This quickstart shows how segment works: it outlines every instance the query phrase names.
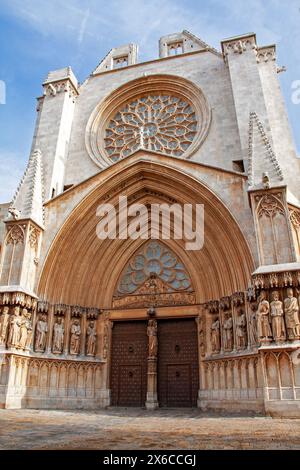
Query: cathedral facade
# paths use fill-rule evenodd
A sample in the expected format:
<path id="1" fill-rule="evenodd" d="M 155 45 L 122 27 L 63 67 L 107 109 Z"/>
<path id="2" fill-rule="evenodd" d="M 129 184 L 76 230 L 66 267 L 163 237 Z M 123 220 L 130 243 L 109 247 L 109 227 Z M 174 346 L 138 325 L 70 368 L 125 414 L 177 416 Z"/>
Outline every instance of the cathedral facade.
<path id="1" fill-rule="evenodd" d="M 80 85 L 70 67 L 50 72 L 43 84 L 43 94 L 38 100 L 36 126 L 28 165 L 12 202 L 0 205 L 0 408 L 96 409 L 109 406 L 164 407 L 198 407 L 204 410 L 250 411 L 273 416 L 300 417 L 300 190 L 299 183 L 300 169 L 279 84 L 275 45 L 259 47 L 254 33 L 223 40 L 218 51 L 187 31 L 159 39 L 159 59 L 138 63 L 138 47 L 134 44 L 112 49 L 85 81 Z M 151 205 L 204 206 L 204 244 L 199 250 L 187 250 L 185 237 L 164 236 L 163 223 L 158 220 L 157 237 L 148 237 L 151 210 L 140 225 L 140 237 L 126 236 L 99 238 L 99 204 L 112 206 L 116 217 L 120 212 L 119 201 L 126 199 L 129 209 L 139 204 L 148 209 Z M 119 231 L 128 235 L 130 216 L 125 225 Z"/>

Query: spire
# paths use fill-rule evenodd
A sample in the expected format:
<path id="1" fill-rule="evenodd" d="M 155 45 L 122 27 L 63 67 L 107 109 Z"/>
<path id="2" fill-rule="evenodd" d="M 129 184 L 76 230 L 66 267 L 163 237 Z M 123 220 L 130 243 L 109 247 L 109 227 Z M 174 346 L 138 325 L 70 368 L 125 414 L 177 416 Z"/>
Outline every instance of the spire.
<path id="1" fill-rule="evenodd" d="M 266 133 L 263 125 L 255 112 L 250 112 L 249 133 L 249 146 L 248 169 L 248 180 L 250 189 L 257 189 L 275 186 L 282 185 L 284 180 L 281 168 L 274 152 L 269 138 Z"/>
<path id="2" fill-rule="evenodd" d="M 31 155 L 25 172 L 8 211 L 8 220 L 11 219 L 17 220 L 18 219 L 30 219 L 42 227 L 44 223 L 43 202 L 43 179 L 41 154 L 40 150 L 35 150 Z"/>

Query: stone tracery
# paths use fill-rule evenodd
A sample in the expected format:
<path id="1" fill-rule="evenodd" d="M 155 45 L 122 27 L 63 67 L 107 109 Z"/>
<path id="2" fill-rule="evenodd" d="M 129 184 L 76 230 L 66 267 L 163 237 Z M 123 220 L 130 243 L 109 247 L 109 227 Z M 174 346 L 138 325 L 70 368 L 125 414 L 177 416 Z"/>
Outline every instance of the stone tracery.
<path id="1" fill-rule="evenodd" d="M 105 136 L 105 149 L 109 157 L 113 161 L 117 161 L 122 158 L 126 157 L 138 149 L 145 149 L 160 152 L 179 157 L 182 156 L 192 143 L 197 131 L 197 119 L 193 105 L 186 100 L 178 97 L 167 94 L 150 94 L 133 100 L 120 108 L 110 121 L 106 129 Z"/>
<path id="2" fill-rule="evenodd" d="M 183 291 L 192 291 L 191 280 L 183 265 L 178 259 L 175 254 L 164 245 L 156 241 L 151 241 L 144 246 L 130 261 L 124 271 L 119 282 L 115 295 L 120 296 L 134 293 L 148 278 L 151 283 L 151 275 L 155 274 L 158 278 L 162 280 L 165 286 L 166 292 Z"/>

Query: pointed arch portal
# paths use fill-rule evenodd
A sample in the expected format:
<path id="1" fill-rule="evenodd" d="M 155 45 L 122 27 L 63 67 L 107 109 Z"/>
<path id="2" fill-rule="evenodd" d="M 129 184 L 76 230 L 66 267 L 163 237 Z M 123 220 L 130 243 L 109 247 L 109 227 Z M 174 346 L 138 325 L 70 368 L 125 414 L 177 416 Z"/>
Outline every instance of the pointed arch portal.
<path id="1" fill-rule="evenodd" d="M 104 333 L 103 343 L 106 348 L 105 382 L 110 394 L 110 404 L 124 406 L 146 406 L 150 408 L 161 406 L 196 406 L 199 386 L 199 341 L 195 319 L 199 314 L 199 304 L 246 289 L 253 269 L 253 261 L 246 241 L 236 221 L 224 204 L 207 186 L 184 172 L 163 164 L 160 157 L 151 156 L 151 160 L 139 158 L 138 154 L 131 164 L 127 161 L 124 168 L 121 162 L 104 171 L 102 182 L 83 199 L 64 223 L 52 245 L 42 271 L 38 289 L 39 297 L 51 302 L 100 308 L 109 312 L 109 322 L 113 326 L 110 338 Z M 118 208 L 119 197 L 126 195 L 129 204 L 142 204 L 147 207 L 151 204 L 203 204 L 205 212 L 204 247 L 197 251 L 186 251 L 185 239 L 148 240 L 137 238 L 99 240 L 96 234 L 98 221 L 97 209 L 101 203 L 111 204 L 114 208 Z M 155 310 L 158 351 L 154 357 L 150 353 L 149 316 L 155 306 Z M 146 233 L 148 226 L 148 222 L 141 229 L 141 233 Z"/>
<path id="2" fill-rule="evenodd" d="M 117 171 L 119 163 L 104 171 L 113 174 L 95 188 L 80 202 L 65 222 L 53 242 L 43 266 L 38 286 L 38 296 L 51 302 L 111 309 L 117 296 L 116 285 L 128 263 L 146 242 L 142 239 L 110 240 L 100 240 L 96 235 L 96 230 L 99 219 L 96 214 L 99 203 L 110 203 L 117 207 L 120 194 L 127 196 L 129 204 L 138 203 L 148 206 L 153 203 L 204 204 L 205 222 L 204 245 L 200 251 L 186 251 L 185 240 L 164 240 L 165 249 L 179 260 L 191 283 L 195 303 L 199 304 L 246 289 L 254 267 L 253 259 L 248 245 L 237 223 L 231 213 L 221 200 L 205 185 L 183 171 L 179 171 L 162 163 L 160 158 L 149 161 L 141 158 Z"/>

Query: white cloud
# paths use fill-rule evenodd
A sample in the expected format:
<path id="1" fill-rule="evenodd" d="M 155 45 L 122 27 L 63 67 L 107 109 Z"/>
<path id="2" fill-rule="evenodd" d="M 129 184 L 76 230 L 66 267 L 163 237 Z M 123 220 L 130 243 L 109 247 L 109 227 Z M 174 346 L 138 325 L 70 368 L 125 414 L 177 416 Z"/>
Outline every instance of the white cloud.
<path id="1" fill-rule="evenodd" d="M 104 0 L 50 0 L 3 0 L 2 9 L 18 18 L 43 35 L 63 38 L 65 40 L 76 41 L 80 46 L 84 39 L 91 40 L 102 38 L 113 41 L 118 41 L 117 45 L 111 42 L 111 47 L 116 46 L 125 41 L 138 41 L 142 49 L 141 54 L 147 57 L 153 54 L 160 36 L 169 33 L 189 29 L 217 47 L 223 37 L 248 32 L 250 25 L 252 30 L 258 33 L 259 39 L 262 43 L 277 42 L 281 39 L 281 25 L 288 15 L 292 24 L 295 16 L 288 13 L 299 9 L 298 0 L 289 0 L 288 5 L 278 0 L 226 0 L 199 1 L 159 0 L 112 0 L 108 2 Z M 296 14 L 296 23 L 299 24 L 299 19 Z"/>

